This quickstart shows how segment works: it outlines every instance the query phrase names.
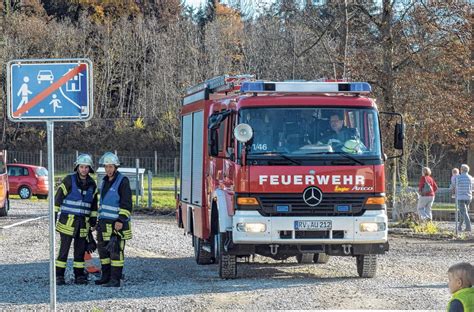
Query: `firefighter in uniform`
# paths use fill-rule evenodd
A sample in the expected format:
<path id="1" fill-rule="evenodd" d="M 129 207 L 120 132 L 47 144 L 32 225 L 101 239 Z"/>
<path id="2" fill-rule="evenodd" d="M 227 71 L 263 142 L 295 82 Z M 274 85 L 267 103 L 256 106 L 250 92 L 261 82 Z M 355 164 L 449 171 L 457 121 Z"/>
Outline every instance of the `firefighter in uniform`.
<path id="1" fill-rule="evenodd" d="M 84 271 L 85 267 L 84 256 L 86 250 L 87 238 L 90 228 L 96 226 L 97 216 L 97 197 L 96 190 L 97 186 L 95 182 L 89 174 L 94 172 L 92 159 L 90 155 L 86 154 L 82 154 L 77 157 L 74 169 L 75 172 L 65 177 L 58 188 L 55 198 L 55 209 L 56 231 L 60 233 L 60 247 L 58 256 L 56 260 L 56 281 L 57 285 L 64 285 L 65 281 L 64 276 L 66 268 L 68 255 L 72 240 L 74 240 L 74 257 L 73 268 L 76 284 L 87 284 L 87 278 Z"/>
<path id="2" fill-rule="evenodd" d="M 128 178 L 126 177 L 117 170 L 120 164 L 117 156 L 111 152 L 107 152 L 101 158 L 99 163 L 105 167 L 106 174 L 101 183 L 100 202 L 99 207 L 97 232 L 98 248 L 102 269 L 102 274 L 101 279 L 94 281 L 98 285 L 102 285 L 106 287 L 120 287 L 120 282 L 124 264 L 124 255 L 125 241 L 132 238 L 131 224 L 130 220 L 132 209 L 132 194 Z"/>

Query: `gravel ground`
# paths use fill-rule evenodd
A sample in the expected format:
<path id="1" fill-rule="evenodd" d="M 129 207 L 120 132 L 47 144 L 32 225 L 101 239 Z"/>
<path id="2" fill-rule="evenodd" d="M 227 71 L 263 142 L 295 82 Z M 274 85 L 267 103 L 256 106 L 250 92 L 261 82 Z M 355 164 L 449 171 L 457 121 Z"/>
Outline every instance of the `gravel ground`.
<path id="1" fill-rule="evenodd" d="M 175 225 L 174 218 L 140 215 L 134 217 L 134 238 L 126 244 L 125 287 L 111 289 L 93 285 L 79 286 L 71 284 L 57 288 L 58 310 L 90 310 L 94 309 L 111 310 L 205 310 L 228 309 L 258 310 L 293 309 L 341 309 L 444 310 L 449 297 L 446 281 L 446 271 L 451 264 L 462 261 L 473 261 L 474 241 L 434 241 L 390 236 L 390 252 L 380 257 L 377 276 L 373 279 L 361 279 L 357 277 L 355 258 L 332 258 L 327 265 L 298 265 L 294 258 L 283 261 L 275 261 L 257 256 L 252 264 L 239 264 L 237 280 L 222 280 L 218 277 L 216 265 L 199 266 L 194 262 L 191 238 Z M 46 217 L 11 228 L 0 231 L 0 310 L 49 310 L 49 278 L 48 267 L 49 253 L 48 222 Z M 47 215 L 47 201 L 36 202 L 13 200 L 9 217 L 0 219 L 0 228 L 19 221 Z M 98 264 L 97 254 L 94 260 Z M 72 279 L 71 272 L 67 276 Z"/>

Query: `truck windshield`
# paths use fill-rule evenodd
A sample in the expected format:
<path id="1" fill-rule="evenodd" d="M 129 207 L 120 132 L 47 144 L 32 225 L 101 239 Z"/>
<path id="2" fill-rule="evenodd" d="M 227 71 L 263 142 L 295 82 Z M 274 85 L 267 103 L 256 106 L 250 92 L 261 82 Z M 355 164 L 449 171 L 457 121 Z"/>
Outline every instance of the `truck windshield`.
<path id="1" fill-rule="evenodd" d="M 254 108 L 242 109 L 239 113 L 239 123 L 247 123 L 253 128 L 253 136 L 248 157 L 256 156 L 260 158 L 278 153 L 297 158 L 317 157 L 318 154 L 325 157 L 346 158 L 349 154 L 351 159 L 358 158 L 381 158 L 381 147 L 377 112 L 373 109 L 349 108 Z"/>

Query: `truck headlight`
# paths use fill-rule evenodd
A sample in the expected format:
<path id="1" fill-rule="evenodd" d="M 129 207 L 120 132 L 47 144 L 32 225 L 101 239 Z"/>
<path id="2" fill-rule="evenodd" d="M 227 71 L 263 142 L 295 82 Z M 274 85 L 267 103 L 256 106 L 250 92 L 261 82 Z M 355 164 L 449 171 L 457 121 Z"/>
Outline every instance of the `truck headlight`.
<path id="1" fill-rule="evenodd" d="M 265 232 L 266 230 L 266 225 L 263 223 L 237 223 L 237 231 L 244 232 Z"/>
<path id="2" fill-rule="evenodd" d="M 386 227 L 386 224 L 383 222 L 368 222 L 364 223 L 361 223 L 359 227 L 360 231 L 363 232 L 372 232 L 385 231 Z"/>

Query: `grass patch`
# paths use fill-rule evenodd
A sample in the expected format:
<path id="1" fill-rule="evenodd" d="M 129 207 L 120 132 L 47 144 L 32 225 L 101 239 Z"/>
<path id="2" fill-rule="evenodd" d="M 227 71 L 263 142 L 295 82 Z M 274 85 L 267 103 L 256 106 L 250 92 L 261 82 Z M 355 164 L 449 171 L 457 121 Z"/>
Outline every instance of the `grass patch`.
<path id="1" fill-rule="evenodd" d="M 437 234 L 441 232 L 441 230 L 437 222 L 430 221 L 426 222 L 420 221 L 416 213 L 411 213 L 406 216 L 406 218 L 396 223 L 393 227 L 396 228 L 408 228 L 412 230 L 416 233 L 431 234 Z"/>
<path id="2" fill-rule="evenodd" d="M 413 229 L 415 233 L 432 234 L 437 234 L 441 232 L 439 227 L 437 223 L 435 222 L 430 221 L 428 222 L 423 222 L 419 224 L 415 224 L 413 227 Z"/>
<path id="3" fill-rule="evenodd" d="M 453 203 L 434 203 L 432 207 L 432 210 L 450 210 L 454 211 L 455 209 L 455 204 Z"/>
<path id="4" fill-rule="evenodd" d="M 29 200 L 35 202 L 45 202 L 49 199 L 38 199 L 36 196 L 32 195 Z M 10 199 L 21 200 L 20 196 L 18 195 L 10 194 L 9 197 Z"/>
<path id="5" fill-rule="evenodd" d="M 174 177 L 164 177 L 156 176 L 158 177 L 153 177 L 151 190 L 152 198 L 151 207 L 152 209 L 168 211 L 174 211 L 176 204 L 174 186 Z M 144 186 L 144 196 L 141 197 L 139 201 L 139 207 L 148 207 L 148 198 L 149 194 L 148 185 L 148 179 L 149 178 L 145 177 Z M 136 200 L 135 195 L 133 198 L 135 204 Z"/>

